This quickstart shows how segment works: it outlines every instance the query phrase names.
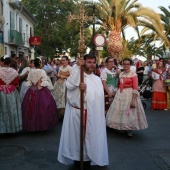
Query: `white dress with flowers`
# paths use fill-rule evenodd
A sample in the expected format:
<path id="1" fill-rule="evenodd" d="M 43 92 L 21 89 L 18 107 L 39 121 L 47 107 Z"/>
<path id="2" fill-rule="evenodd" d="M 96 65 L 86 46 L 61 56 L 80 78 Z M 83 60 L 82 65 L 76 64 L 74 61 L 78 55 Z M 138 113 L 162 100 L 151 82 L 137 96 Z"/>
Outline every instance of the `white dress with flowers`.
<path id="1" fill-rule="evenodd" d="M 136 73 L 130 72 L 130 73 L 126 75 L 123 73 L 120 74 L 119 81 L 119 88 L 111 105 L 108 111 L 106 118 L 106 122 L 108 127 L 119 130 L 138 130 L 147 128 L 148 126 L 145 114 L 142 103 L 141 102 L 138 91 L 138 81 Z M 132 95 L 133 93 L 137 94 L 137 98 L 135 104 L 135 108 L 130 108 L 130 104 L 132 99 Z"/>
<path id="2" fill-rule="evenodd" d="M 64 79 L 59 78 L 56 82 L 55 81 L 53 92 L 52 90 L 57 106 L 58 109 L 63 108 L 65 108 L 66 100 L 66 78 Z M 58 75 L 61 76 L 61 75 L 69 77 L 70 73 L 71 73 L 72 67 L 68 65 L 65 67 L 61 66 L 59 69 L 59 71 Z"/>

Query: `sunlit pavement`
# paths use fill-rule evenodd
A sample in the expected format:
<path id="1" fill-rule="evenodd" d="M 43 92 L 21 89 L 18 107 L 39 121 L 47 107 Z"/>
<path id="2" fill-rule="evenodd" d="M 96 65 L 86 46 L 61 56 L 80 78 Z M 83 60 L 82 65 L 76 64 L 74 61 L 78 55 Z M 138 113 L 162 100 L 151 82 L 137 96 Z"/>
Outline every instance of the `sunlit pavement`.
<path id="1" fill-rule="evenodd" d="M 149 126 L 149 128 L 145 130 L 137 131 L 133 131 L 133 138 L 127 138 L 126 134 L 117 132 L 112 129 L 107 129 L 108 141 L 109 155 L 110 165 L 106 167 L 91 167 L 91 170 L 159 170 L 163 170 L 170 169 L 170 111 L 152 111 L 150 108 L 150 102 L 147 102 L 146 114 Z M 75 167 L 73 165 L 67 166 L 60 164 L 57 160 L 57 155 L 62 124 L 60 121 L 60 124 L 52 129 L 46 132 L 36 133 L 23 133 L 8 135 L 0 135 L 0 170 L 75 170 Z"/>

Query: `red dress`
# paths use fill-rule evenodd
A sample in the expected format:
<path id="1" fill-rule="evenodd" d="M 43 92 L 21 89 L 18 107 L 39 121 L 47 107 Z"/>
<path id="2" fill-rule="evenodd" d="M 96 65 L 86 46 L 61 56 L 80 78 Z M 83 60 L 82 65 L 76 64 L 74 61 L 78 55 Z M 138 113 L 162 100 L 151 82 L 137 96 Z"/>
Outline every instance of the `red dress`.
<path id="1" fill-rule="evenodd" d="M 161 74 L 157 69 L 154 69 L 152 72 L 152 76 L 154 80 L 153 86 L 152 89 L 152 109 L 162 110 L 167 108 L 167 104 L 166 87 L 164 82 L 165 76 L 165 71 L 167 70 L 163 69 L 162 70 Z"/>

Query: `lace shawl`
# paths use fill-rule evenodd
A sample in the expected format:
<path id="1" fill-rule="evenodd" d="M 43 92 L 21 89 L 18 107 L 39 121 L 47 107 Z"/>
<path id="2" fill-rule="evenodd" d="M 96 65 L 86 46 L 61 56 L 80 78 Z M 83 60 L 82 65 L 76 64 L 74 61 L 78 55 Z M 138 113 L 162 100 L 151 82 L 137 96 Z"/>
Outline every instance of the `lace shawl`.
<path id="1" fill-rule="evenodd" d="M 50 82 L 49 84 L 48 79 L 46 72 L 44 70 L 40 69 L 33 69 L 29 72 L 27 82 L 26 81 L 26 86 L 36 85 L 39 80 L 41 80 L 41 86 L 48 87 L 46 86 L 50 86 Z"/>
<path id="2" fill-rule="evenodd" d="M 7 85 L 9 85 L 18 75 L 17 71 L 12 68 L 5 67 L 1 67 L 3 68 L 0 68 L 0 80 L 1 78 L 3 82 Z"/>

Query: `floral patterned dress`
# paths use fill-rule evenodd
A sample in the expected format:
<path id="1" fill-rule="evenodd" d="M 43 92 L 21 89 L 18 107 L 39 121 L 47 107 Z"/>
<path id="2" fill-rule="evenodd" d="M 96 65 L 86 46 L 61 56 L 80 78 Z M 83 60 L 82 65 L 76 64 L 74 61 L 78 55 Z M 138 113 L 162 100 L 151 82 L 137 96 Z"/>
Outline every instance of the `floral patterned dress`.
<path id="1" fill-rule="evenodd" d="M 119 82 L 118 84 L 119 88 L 111 105 L 108 111 L 106 118 L 106 122 L 108 127 L 119 130 L 138 130 L 147 128 L 148 126 L 144 110 L 140 98 L 138 91 L 138 79 L 136 73 L 130 72 L 127 76 L 124 72 L 120 74 L 119 78 Z M 135 108 L 130 108 L 130 104 L 132 100 L 132 96 L 134 92 L 137 96 L 137 98 L 135 102 Z"/>
<path id="2" fill-rule="evenodd" d="M 53 92 L 52 90 L 57 106 L 58 109 L 63 108 L 65 108 L 66 98 L 66 79 L 59 78 L 56 82 L 55 81 Z M 61 66 L 59 69 L 59 71 L 58 75 L 60 76 L 64 76 L 69 77 L 70 73 L 71 73 L 72 67 L 68 65 L 65 67 Z"/>
<path id="3" fill-rule="evenodd" d="M 11 68 L 6 67 L 2 67 L 1 69 L 0 67 L 0 134 L 7 133 L 13 133 L 18 132 L 22 130 L 22 118 L 21 105 L 20 101 L 19 94 L 16 88 L 19 84 L 18 74 L 17 71 Z"/>

